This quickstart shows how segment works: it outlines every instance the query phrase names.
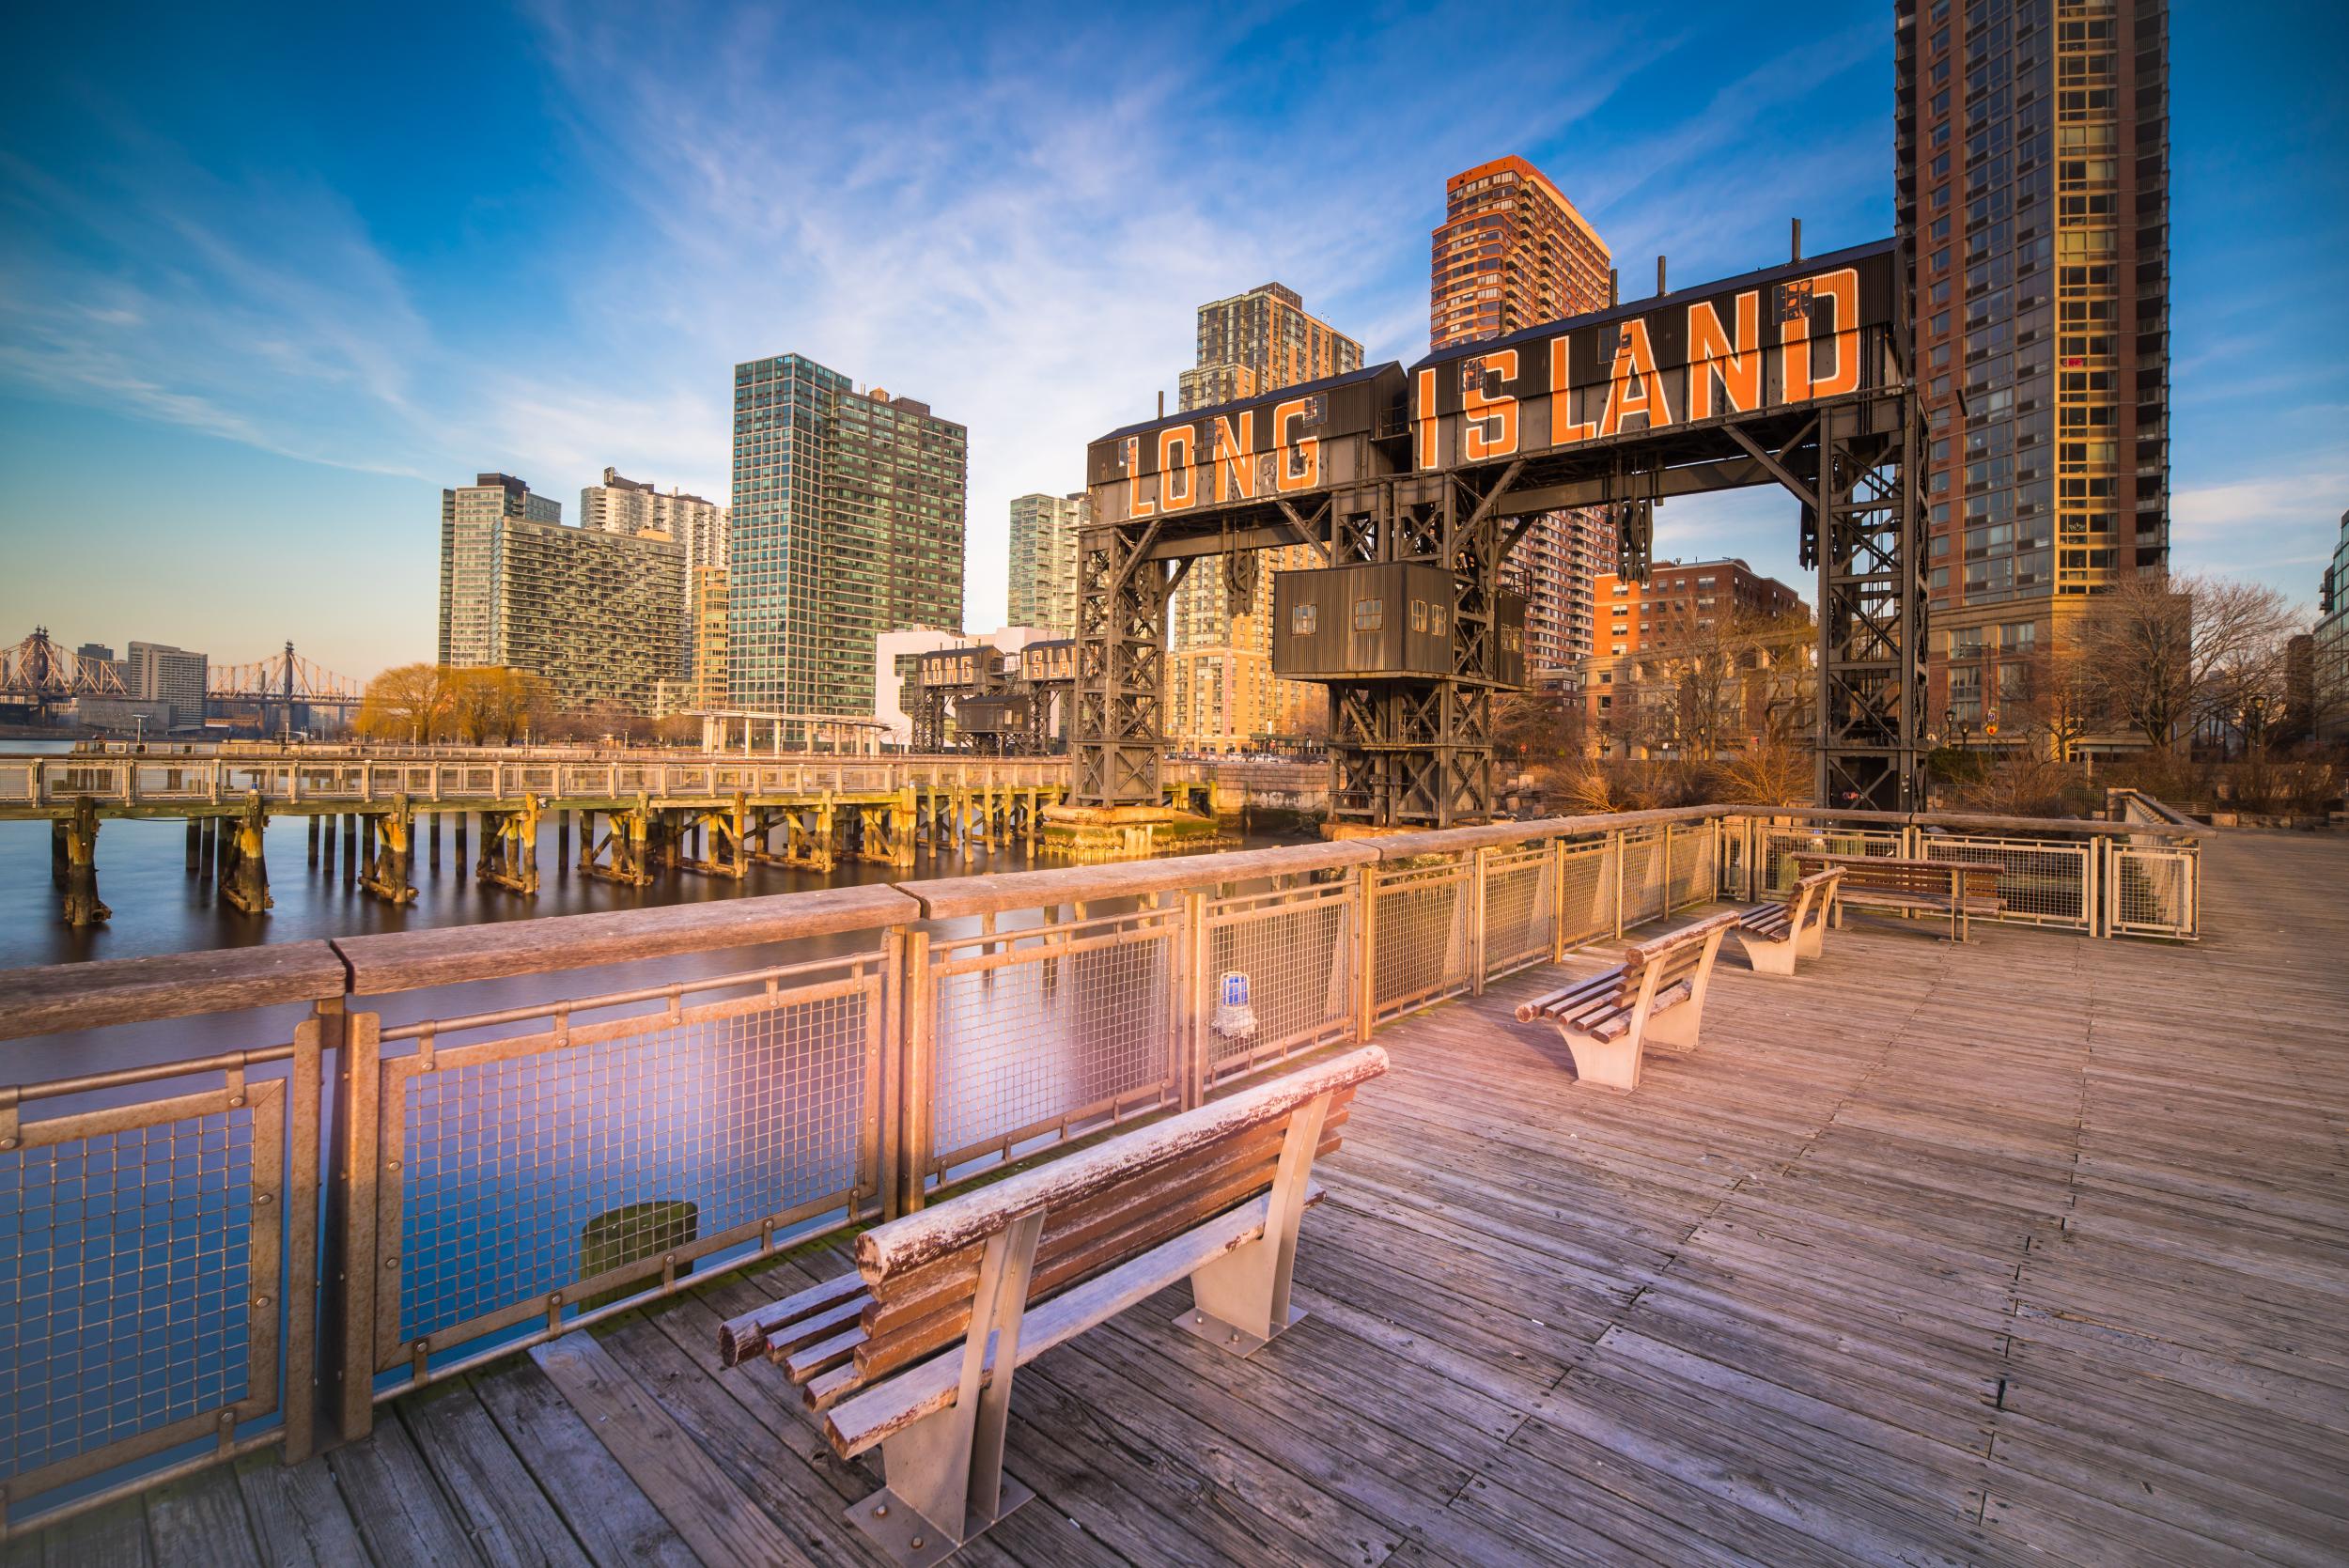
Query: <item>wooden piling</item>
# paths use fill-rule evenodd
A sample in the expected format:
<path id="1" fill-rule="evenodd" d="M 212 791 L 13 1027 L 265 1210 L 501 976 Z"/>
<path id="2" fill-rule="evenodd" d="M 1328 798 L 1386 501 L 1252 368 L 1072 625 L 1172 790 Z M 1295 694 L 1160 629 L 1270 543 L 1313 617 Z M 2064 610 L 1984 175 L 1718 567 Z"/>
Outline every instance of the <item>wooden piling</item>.
<path id="1" fill-rule="evenodd" d="M 194 875 L 199 870 L 201 851 L 201 831 L 198 819 L 192 817 L 187 820 L 185 851 L 187 874 Z M 316 859 L 317 842 L 314 828 L 311 845 L 312 860 Z"/>
<path id="2" fill-rule="evenodd" d="M 315 867 L 319 863 L 321 851 L 320 846 L 320 818 L 313 814 L 307 819 L 307 863 Z"/>

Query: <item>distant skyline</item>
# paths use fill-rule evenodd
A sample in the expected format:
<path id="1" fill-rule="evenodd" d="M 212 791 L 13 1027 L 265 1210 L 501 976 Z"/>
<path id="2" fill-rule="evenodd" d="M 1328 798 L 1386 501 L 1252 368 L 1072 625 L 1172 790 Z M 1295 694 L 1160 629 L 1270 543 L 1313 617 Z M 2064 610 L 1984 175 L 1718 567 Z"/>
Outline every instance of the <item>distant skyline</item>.
<path id="1" fill-rule="evenodd" d="M 355 677 L 433 654 L 440 489 L 501 470 L 568 500 L 607 466 L 726 502 L 735 363 L 796 350 L 970 427 L 969 627 L 1001 623 L 1009 498 L 1079 488 L 1084 442 L 1150 411 L 1193 358 L 1194 307 L 1277 278 L 1378 362 L 1425 351 L 1428 244 L 1450 173 L 1509 151 L 1539 164 L 1611 244 L 1627 296 L 1649 291 L 1658 251 L 1683 284 L 1781 261 L 1792 215 L 1816 253 L 1891 232 L 1892 13 L 1889 0 L 1808 8 L 1798 27 L 1757 29 L 1749 8 L 1553 8 L 1477 28 L 1450 9 L 1291 7 L 1246 18 L 900 8 L 881 16 L 703 8 L 87 13 L 36 9 L 17 20 L 0 119 L 0 643 L 44 624 L 65 644 L 155 640 L 241 662 L 294 640 L 304 656 Z M 2172 12 L 2174 565 L 2258 577 L 2310 607 L 2349 488 L 2349 110 L 2337 92 L 2349 23 L 2335 6 Z M 1665 507 L 1657 557 L 1737 556 L 1802 590 L 1792 503 L 1764 490 Z"/>

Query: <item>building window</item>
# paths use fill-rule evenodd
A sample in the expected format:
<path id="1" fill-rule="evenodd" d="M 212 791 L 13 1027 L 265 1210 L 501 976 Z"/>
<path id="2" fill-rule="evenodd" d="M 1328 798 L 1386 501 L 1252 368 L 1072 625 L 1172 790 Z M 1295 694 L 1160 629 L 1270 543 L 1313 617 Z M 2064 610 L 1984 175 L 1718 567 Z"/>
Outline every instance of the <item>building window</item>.
<path id="1" fill-rule="evenodd" d="M 1311 635 L 1315 631 L 1317 620 L 1317 606 L 1308 603 L 1299 603 L 1292 608 L 1292 634 L 1297 635 Z"/>
<path id="2" fill-rule="evenodd" d="M 1357 631 L 1377 630 L 1383 629 L 1383 600 L 1378 598 L 1354 600 L 1352 614 L 1353 627 Z"/>
<path id="3" fill-rule="evenodd" d="M 1410 605 L 1410 618 L 1411 629 L 1415 632 L 1424 632 L 1427 629 L 1427 606 L 1424 600 L 1414 598 Z"/>

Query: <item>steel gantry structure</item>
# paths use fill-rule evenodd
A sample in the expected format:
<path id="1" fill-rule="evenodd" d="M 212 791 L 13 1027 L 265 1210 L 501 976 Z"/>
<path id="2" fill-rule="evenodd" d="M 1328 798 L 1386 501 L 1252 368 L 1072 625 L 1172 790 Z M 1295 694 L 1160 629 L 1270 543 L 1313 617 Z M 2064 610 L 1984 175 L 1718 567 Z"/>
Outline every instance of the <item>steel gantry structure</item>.
<path id="1" fill-rule="evenodd" d="M 1281 545 L 1313 545 L 1338 580 L 1316 587 L 1314 572 L 1282 574 L 1273 635 L 1275 673 L 1330 686 L 1331 817 L 1366 826 L 1452 825 L 1493 814 L 1492 700 L 1522 680 L 1522 633 L 1499 585 L 1501 562 L 1542 513 L 1605 505 L 1618 517 L 1626 574 L 1645 577 L 1656 505 L 1675 497 L 1777 484 L 1799 503 L 1804 565 L 1818 572 L 1817 790 L 1823 804 L 1913 809 L 1924 717 L 1925 605 L 1918 474 L 1923 436 L 1911 383 L 1900 246 L 1888 241 L 1666 294 L 1432 355 L 1408 369 L 1394 364 L 1115 430 L 1088 447 L 1093 523 L 1081 535 L 1073 801 L 1108 809 L 1158 801 L 1165 600 L 1184 574 L 1210 556 L 1238 582 L 1254 570 L 1253 551 Z"/>

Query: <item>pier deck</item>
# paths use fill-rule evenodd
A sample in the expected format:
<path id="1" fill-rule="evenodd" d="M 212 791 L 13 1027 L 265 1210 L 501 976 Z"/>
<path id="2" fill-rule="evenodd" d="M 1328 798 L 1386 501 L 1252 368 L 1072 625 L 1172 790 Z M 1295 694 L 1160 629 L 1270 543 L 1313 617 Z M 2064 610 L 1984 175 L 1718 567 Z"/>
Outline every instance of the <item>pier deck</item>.
<path id="1" fill-rule="evenodd" d="M 1252 1362 L 1235 1361 L 1168 1327 L 1174 1294 L 1060 1348 L 1020 1374 L 1007 1467 L 1039 1496 L 958 1559 L 974 1563 L 1699 1561 L 2341 1561 L 2349 1542 L 2349 842 L 2237 832 L 2206 846 L 2206 939 L 2187 948 L 1991 927 L 1957 947 L 1915 925 L 1859 919 L 1791 982 L 1721 963 L 1699 1054 L 1655 1059 L 1633 1096 L 1576 1088 L 1549 1032 L 1509 1020 L 1513 1000 L 1558 982 L 1546 969 L 1379 1031 L 1394 1069 L 1365 1091 L 1301 1243 L 1299 1299 L 1312 1316 Z M 731 1279 L 399 1402 L 368 1440 L 288 1469 L 267 1456 L 164 1487 L 6 1549 L 7 1562 L 879 1562 L 839 1516 L 878 1473 L 837 1462 L 774 1369 L 713 1372 L 716 1320 L 810 1277 L 792 1265 Z"/>

